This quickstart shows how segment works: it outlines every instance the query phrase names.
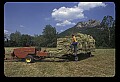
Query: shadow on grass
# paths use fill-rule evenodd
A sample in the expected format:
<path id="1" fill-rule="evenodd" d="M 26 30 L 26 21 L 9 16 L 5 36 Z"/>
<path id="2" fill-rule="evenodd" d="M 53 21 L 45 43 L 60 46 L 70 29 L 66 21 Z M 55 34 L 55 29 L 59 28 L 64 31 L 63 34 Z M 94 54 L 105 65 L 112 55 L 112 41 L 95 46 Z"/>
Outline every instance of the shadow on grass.
<path id="1" fill-rule="evenodd" d="M 34 61 L 37 62 L 66 62 L 75 61 L 75 56 L 71 54 L 64 54 L 66 55 L 62 55 L 61 57 L 56 57 L 49 60 L 45 60 L 45 59 Z M 81 53 L 76 55 L 78 56 L 78 61 L 79 61 L 95 56 L 93 55 L 90 56 L 89 54 Z M 57 59 L 57 60 L 54 59 L 58 58 Z"/>
<path id="2" fill-rule="evenodd" d="M 46 58 L 39 60 L 33 60 L 35 61 L 31 63 L 38 62 L 66 62 L 75 61 L 75 56 L 71 54 L 64 54 L 66 55 L 62 55 L 61 57 L 56 57 L 52 58 L 52 57 L 48 59 Z M 81 54 L 77 54 L 78 58 L 78 62 L 79 61 L 95 56 L 93 55 L 90 56 L 89 54 L 83 53 L 79 53 Z M 25 59 L 20 59 L 16 60 L 8 60 L 4 62 L 25 62 Z"/>

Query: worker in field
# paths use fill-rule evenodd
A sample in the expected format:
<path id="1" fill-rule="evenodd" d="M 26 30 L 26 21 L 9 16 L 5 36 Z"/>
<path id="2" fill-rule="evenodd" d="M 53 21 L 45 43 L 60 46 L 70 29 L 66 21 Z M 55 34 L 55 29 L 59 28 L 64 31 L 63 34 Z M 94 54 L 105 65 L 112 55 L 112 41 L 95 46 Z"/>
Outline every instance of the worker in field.
<path id="1" fill-rule="evenodd" d="M 72 40 L 71 49 L 73 45 L 74 48 L 74 52 L 73 52 L 75 56 L 75 61 L 78 61 L 77 50 L 77 45 L 78 43 L 74 34 L 72 34 Z"/>

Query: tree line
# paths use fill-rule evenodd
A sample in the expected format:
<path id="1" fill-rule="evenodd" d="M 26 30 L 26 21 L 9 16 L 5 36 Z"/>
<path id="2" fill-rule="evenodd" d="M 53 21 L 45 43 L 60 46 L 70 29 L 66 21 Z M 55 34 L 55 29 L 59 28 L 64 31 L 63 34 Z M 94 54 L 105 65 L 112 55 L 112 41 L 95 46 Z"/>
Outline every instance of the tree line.
<path id="1" fill-rule="evenodd" d="M 101 20 L 100 26 L 89 28 L 84 28 L 78 29 L 74 27 L 72 28 L 70 28 L 64 32 L 62 33 L 64 34 L 59 34 L 56 32 L 56 28 L 51 26 L 52 25 L 46 25 L 43 30 L 42 35 L 36 35 L 32 36 L 27 34 L 22 34 L 18 31 L 14 32 L 16 33 L 11 33 L 8 40 L 7 36 L 8 37 L 5 33 L 4 36 L 4 46 L 7 47 L 21 47 L 30 46 L 45 47 L 56 47 L 57 45 L 57 38 L 63 36 L 61 35 L 67 36 L 65 35 L 70 35 L 74 30 L 75 34 L 77 32 L 79 32 L 92 35 L 95 38 L 96 42 L 96 47 L 99 48 L 104 48 L 102 47 L 109 48 L 115 48 L 115 21 L 112 16 L 104 16 L 102 22 Z"/>
<path id="2" fill-rule="evenodd" d="M 52 25 L 46 25 L 43 30 L 42 35 L 36 35 L 32 36 L 27 34 L 22 34 L 18 31 L 14 32 L 16 33 L 11 33 L 9 37 L 9 40 L 6 34 L 4 36 L 4 46 L 7 47 L 25 47 L 30 46 L 45 47 L 56 47 L 57 43 L 56 44 L 57 40 L 57 35 L 56 28 L 51 26 Z"/>
<path id="3" fill-rule="evenodd" d="M 100 26 L 95 28 L 91 30 L 91 36 L 92 34 L 95 39 L 96 41 L 96 47 L 99 48 L 115 48 L 115 21 L 112 16 L 104 16 L 102 22 L 101 20 Z M 96 33 L 93 33 L 94 32 Z"/>

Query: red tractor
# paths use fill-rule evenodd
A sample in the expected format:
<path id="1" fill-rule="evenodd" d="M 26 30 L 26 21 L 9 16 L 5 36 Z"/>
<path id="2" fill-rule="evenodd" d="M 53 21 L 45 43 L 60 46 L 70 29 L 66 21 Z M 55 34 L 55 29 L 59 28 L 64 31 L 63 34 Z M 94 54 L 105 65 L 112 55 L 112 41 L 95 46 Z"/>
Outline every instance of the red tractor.
<path id="1" fill-rule="evenodd" d="M 45 49 L 44 51 L 38 50 L 34 47 L 21 47 L 23 48 L 18 48 L 14 49 L 12 53 L 11 54 L 12 58 L 15 59 L 13 58 L 23 59 L 26 61 L 24 62 L 31 63 L 29 62 L 34 62 L 34 60 L 39 60 L 46 57 L 49 57 L 49 53 L 48 52 L 47 53 Z"/>

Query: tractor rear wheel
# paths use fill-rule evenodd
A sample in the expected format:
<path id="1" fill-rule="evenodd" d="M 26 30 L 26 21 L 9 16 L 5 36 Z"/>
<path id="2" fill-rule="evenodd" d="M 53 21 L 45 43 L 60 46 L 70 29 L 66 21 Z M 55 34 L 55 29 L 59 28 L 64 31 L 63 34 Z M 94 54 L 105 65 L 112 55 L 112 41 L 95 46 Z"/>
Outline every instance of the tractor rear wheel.
<path id="1" fill-rule="evenodd" d="M 27 55 L 25 59 L 25 62 L 28 63 L 33 63 L 34 61 L 34 59 L 32 55 Z"/>

